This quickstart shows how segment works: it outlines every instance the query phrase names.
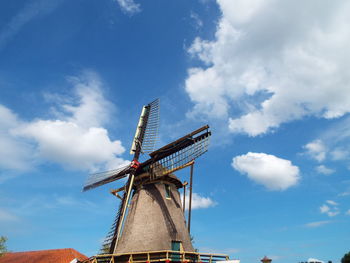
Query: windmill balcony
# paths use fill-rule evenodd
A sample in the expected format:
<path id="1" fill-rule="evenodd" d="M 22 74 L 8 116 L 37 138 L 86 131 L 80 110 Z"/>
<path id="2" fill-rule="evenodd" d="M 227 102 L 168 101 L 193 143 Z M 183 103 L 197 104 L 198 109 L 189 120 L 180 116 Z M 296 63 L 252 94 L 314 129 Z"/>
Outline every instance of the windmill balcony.
<path id="1" fill-rule="evenodd" d="M 82 263 L 143 263 L 162 262 L 169 263 L 173 262 L 190 263 L 194 262 L 197 263 L 215 263 L 221 261 L 225 261 L 229 260 L 229 256 L 222 254 L 213 254 L 192 252 L 178 251 L 166 250 L 161 251 L 154 251 L 133 253 L 117 254 L 105 254 L 93 256 Z"/>

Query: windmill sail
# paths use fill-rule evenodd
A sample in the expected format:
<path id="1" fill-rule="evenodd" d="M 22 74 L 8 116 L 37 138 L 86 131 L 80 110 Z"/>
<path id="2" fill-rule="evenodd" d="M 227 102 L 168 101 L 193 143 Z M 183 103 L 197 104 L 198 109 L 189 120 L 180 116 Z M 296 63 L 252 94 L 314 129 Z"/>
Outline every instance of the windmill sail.
<path id="1" fill-rule="evenodd" d="M 212 132 L 208 131 L 209 126 L 203 126 L 203 127 L 179 139 L 172 143 L 167 145 L 156 151 L 150 154 L 152 158 L 147 161 L 142 165 L 143 171 L 146 171 L 153 175 L 159 176 L 163 175 L 168 174 L 175 171 L 187 166 L 191 162 L 203 154 L 208 150 L 210 136 Z M 198 135 L 195 138 L 194 135 Z"/>
<path id="2" fill-rule="evenodd" d="M 202 155 L 208 150 L 209 140 L 209 136 L 202 138 L 198 141 L 191 145 L 174 153 L 169 156 L 162 159 L 155 163 L 150 166 L 150 169 L 153 174 L 159 174 L 160 170 L 162 175 L 168 174 L 185 167 L 195 159 Z"/>
<path id="3" fill-rule="evenodd" d="M 120 212 L 122 205 L 123 202 L 121 202 L 118 209 L 114 220 L 112 225 L 111 226 L 110 230 L 106 236 L 102 244 L 102 246 L 100 250 L 100 254 L 109 254 L 111 249 L 111 245 L 113 241 L 114 235 L 115 237 L 116 226 L 118 222 L 120 215 L 119 211 Z"/>
<path id="4" fill-rule="evenodd" d="M 150 154 L 151 158 L 140 165 L 142 166 L 137 171 L 135 175 L 144 172 L 148 172 L 152 174 L 162 175 L 167 174 L 186 166 L 188 163 L 197 158 L 208 150 L 209 140 L 211 133 L 208 126 L 206 125 L 195 131 L 151 153 Z M 88 179 L 82 191 L 86 191 L 119 179 L 126 177 L 131 173 L 131 164 L 117 169 L 91 175 Z"/>
<path id="5" fill-rule="evenodd" d="M 145 153 L 149 153 L 153 151 L 154 150 L 154 146 L 156 142 L 158 133 L 159 124 L 160 116 L 160 112 L 159 99 L 156 99 L 156 100 L 150 103 L 150 111 L 147 123 L 146 128 L 143 139 L 142 147 L 142 152 Z"/>
<path id="6" fill-rule="evenodd" d="M 104 172 L 92 174 L 87 180 L 83 188 L 83 192 L 97 187 L 108 183 L 116 180 L 121 179 L 127 176 L 130 170 L 130 165 L 126 165 L 128 166 L 120 167 L 120 168 Z"/>
<path id="7" fill-rule="evenodd" d="M 157 138 L 159 122 L 159 113 L 160 109 L 159 104 L 159 99 L 156 99 L 147 105 L 143 107 L 133 142 L 130 153 L 134 153 L 137 160 L 140 153 L 140 151 L 148 153 L 152 151 Z M 91 175 L 86 182 L 83 188 L 83 192 L 111 182 L 117 180 L 127 177 L 130 173 L 132 164 L 113 170 L 94 174 Z"/>
<path id="8" fill-rule="evenodd" d="M 133 154 L 137 152 L 137 145 L 139 145 L 142 152 L 147 153 L 152 152 L 157 138 L 159 124 L 160 114 L 159 99 L 156 99 L 147 105 L 143 107 L 141 114 L 135 134 L 133 142 L 131 147 L 130 154 Z"/>
<path id="9" fill-rule="evenodd" d="M 125 203 L 126 201 L 126 196 L 127 196 L 126 192 L 124 192 L 123 196 L 116 214 L 114 222 L 111 227 L 111 228 L 104 241 L 102 245 L 101 252 L 105 254 L 113 253 L 113 250 L 115 245 L 117 233 L 118 225 L 120 224 L 122 211 Z"/>

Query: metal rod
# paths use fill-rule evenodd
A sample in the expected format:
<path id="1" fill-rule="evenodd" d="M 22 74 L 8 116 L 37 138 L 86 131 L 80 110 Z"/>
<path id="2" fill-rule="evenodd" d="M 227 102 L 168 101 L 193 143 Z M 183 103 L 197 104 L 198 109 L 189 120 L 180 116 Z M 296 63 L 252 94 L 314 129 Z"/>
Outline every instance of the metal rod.
<path id="1" fill-rule="evenodd" d="M 191 165 L 190 178 L 190 191 L 189 202 L 188 219 L 188 231 L 190 234 L 191 220 L 191 216 L 192 200 L 193 183 L 193 172 L 194 164 Z"/>

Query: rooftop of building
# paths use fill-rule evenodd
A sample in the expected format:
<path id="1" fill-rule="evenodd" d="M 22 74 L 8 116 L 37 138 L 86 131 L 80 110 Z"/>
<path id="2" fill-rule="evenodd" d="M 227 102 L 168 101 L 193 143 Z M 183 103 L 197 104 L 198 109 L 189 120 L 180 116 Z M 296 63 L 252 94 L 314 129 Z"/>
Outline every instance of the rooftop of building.
<path id="1" fill-rule="evenodd" d="M 0 263 L 69 263 L 76 258 L 78 261 L 82 261 L 87 259 L 87 257 L 74 249 L 70 248 L 65 248 L 63 249 L 57 249 L 43 250 L 35 251 L 15 252 L 11 252 L 7 253 L 0 258 Z"/>

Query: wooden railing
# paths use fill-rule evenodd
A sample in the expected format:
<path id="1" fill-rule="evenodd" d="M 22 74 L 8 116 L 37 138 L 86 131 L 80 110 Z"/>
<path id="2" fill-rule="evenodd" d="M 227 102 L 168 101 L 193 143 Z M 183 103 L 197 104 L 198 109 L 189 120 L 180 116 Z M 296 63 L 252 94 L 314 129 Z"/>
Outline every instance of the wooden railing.
<path id="1" fill-rule="evenodd" d="M 138 252 L 134 253 L 112 254 L 105 254 L 97 255 L 92 257 L 88 260 L 84 261 L 84 263 L 141 263 L 164 262 L 168 263 L 172 262 L 193 263 L 215 263 L 219 261 L 229 260 L 229 256 L 222 254 L 216 254 L 202 253 L 192 252 L 178 251 L 165 250 L 161 251 Z"/>

